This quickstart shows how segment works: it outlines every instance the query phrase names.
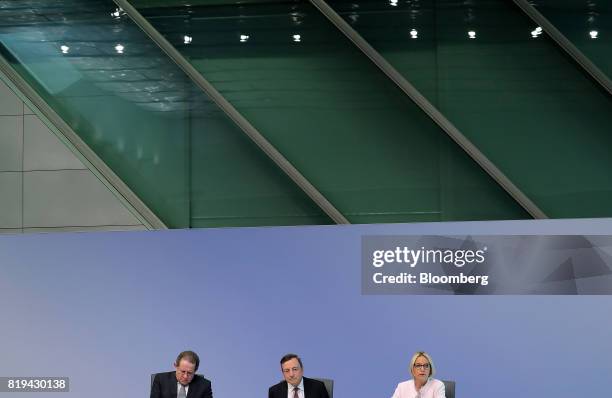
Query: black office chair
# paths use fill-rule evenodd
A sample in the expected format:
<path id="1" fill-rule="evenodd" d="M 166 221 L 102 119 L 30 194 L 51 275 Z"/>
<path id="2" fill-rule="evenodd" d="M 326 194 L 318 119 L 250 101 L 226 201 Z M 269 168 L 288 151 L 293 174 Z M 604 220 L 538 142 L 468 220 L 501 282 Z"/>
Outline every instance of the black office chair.
<path id="1" fill-rule="evenodd" d="M 446 398 L 455 398 L 455 383 L 454 381 L 442 380 L 445 386 L 445 394 Z"/>
<path id="2" fill-rule="evenodd" d="M 333 398 L 333 387 L 334 383 L 333 379 L 319 378 L 314 378 L 312 379 L 317 380 L 323 382 L 328 393 L 329 397 L 329 398 Z"/>

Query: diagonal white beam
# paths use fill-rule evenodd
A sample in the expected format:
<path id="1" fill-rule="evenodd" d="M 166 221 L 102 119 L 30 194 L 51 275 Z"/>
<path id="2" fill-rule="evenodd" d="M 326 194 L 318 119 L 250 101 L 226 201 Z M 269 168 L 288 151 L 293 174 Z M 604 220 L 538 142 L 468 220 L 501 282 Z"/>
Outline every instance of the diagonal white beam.
<path id="1" fill-rule="evenodd" d="M 601 85 L 609 94 L 612 94 L 612 82 L 608 76 L 603 72 L 587 57 L 569 40 L 546 18 L 534 7 L 525 0 L 513 0 L 515 4 L 547 33 L 553 40 L 558 45 L 579 64 L 588 75 Z"/>
<path id="2" fill-rule="evenodd" d="M 391 80 L 444 131 L 482 168 L 518 203 L 533 217 L 537 219 L 545 219 L 549 217 L 528 197 L 500 170 L 436 108 L 379 53 L 323 0 L 308 0 L 318 9 L 382 71 Z"/>
<path id="3" fill-rule="evenodd" d="M 166 53 L 206 95 L 221 108 L 230 119 L 284 172 L 337 224 L 349 224 L 349 222 L 340 211 L 301 174 L 274 146 L 267 141 L 264 136 L 225 99 L 184 57 L 175 47 L 166 40 L 164 36 L 160 33 L 126 0 L 113 0 L 118 6 L 122 8 L 131 19 Z"/>

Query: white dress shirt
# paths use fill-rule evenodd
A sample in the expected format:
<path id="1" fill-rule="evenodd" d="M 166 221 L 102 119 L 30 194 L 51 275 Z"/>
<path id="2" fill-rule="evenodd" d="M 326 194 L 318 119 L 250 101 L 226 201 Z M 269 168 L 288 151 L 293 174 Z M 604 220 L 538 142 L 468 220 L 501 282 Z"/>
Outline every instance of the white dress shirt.
<path id="1" fill-rule="evenodd" d="M 445 385 L 439 380 L 431 378 L 421 387 L 420 391 L 417 391 L 413 380 L 406 381 L 398 384 L 392 398 L 445 398 Z"/>
<path id="2" fill-rule="evenodd" d="M 178 396 L 179 391 L 180 393 L 180 389 L 182 385 L 180 382 L 177 382 L 177 398 Z M 187 386 L 183 386 L 185 387 L 185 392 L 187 397 L 189 386 L 190 385 L 185 385 Z"/>
<path id="3" fill-rule="evenodd" d="M 298 397 L 301 398 L 305 398 L 304 389 L 304 385 L 303 383 L 304 379 L 302 378 L 298 386 L 297 387 L 299 388 L 298 393 Z M 292 384 L 288 383 L 288 394 L 287 398 L 294 398 L 294 387 Z"/>

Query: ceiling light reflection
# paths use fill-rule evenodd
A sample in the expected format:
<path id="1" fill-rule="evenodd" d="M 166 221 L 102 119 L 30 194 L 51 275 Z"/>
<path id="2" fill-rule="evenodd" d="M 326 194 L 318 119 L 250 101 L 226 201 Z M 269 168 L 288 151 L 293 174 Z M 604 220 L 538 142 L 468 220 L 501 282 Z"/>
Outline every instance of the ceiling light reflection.
<path id="1" fill-rule="evenodd" d="M 295 34 L 291 37 L 293 37 L 293 41 L 296 42 L 301 42 L 301 35 L 299 34 Z"/>
<path id="2" fill-rule="evenodd" d="M 184 36 L 184 44 L 190 44 L 192 42 L 193 38 L 191 36 L 185 35 Z"/>
<path id="3" fill-rule="evenodd" d="M 592 40 L 593 39 L 597 39 L 598 35 L 598 31 L 594 30 L 593 30 L 589 32 L 589 34 Z"/>
<path id="4" fill-rule="evenodd" d="M 68 45 L 63 45 L 59 47 L 61 48 L 60 49 L 63 54 L 67 54 L 69 51 L 70 47 L 66 46 Z"/>
<path id="5" fill-rule="evenodd" d="M 531 35 L 533 38 L 537 38 L 542 32 L 543 31 L 541 27 L 537 26 L 532 32 L 531 30 Z"/>
<path id="6" fill-rule="evenodd" d="M 241 34 L 240 37 L 240 42 L 244 42 L 242 43 L 247 42 L 250 37 L 249 35 L 245 35 Z"/>
<path id="7" fill-rule="evenodd" d="M 475 39 L 476 37 L 476 32 L 472 30 L 470 31 L 468 31 L 468 35 L 469 39 Z"/>
<path id="8" fill-rule="evenodd" d="M 115 18 L 120 18 L 124 11 L 122 8 L 116 8 L 115 11 L 111 12 L 110 15 Z"/>
<path id="9" fill-rule="evenodd" d="M 118 44 L 114 47 L 116 51 L 118 54 L 123 54 L 124 50 L 125 47 L 121 44 Z"/>
<path id="10" fill-rule="evenodd" d="M 411 38 L 413 39 L 417 39 L 418 37 L 418 31 L 416 29 L 412 29 L 410 32 Z"/>

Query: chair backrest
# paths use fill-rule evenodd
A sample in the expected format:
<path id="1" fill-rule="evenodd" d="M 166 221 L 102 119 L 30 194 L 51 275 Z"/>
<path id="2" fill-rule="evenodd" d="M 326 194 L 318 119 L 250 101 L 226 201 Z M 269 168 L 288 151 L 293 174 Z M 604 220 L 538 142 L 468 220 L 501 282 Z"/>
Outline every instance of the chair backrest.
<path id="1" fill-rule="evenodd" d="M 334 383 L 333 379 L 319 378 L 314 378 L 312 379 L 317 380 L 323 382 L 328 393 L 329 397 L 329 398 L 333 398 L 333 387 Z"/>
<path id="2" fill-rule="evenodd" d="M 455 398 L 455 382 L 453 381 L 442 380 L 445 386 L 445 397 L 448 398 Z"/>

